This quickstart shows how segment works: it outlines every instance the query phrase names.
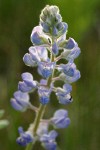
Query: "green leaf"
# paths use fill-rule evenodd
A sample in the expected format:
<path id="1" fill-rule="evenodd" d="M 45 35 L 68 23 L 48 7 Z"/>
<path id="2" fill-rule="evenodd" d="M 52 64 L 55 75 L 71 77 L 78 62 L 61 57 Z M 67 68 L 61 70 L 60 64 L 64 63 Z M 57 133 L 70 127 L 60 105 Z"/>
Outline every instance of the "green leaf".
<path id="1" fill-rule="evenodd" d="M 0 119 L 2 117 L 5 111 L 4 110 L 0 110 Z"/>
<path id="2" fill-rule="evenodd" d="M 8 120 L 0 120 L 0 129 L 4 128 L 5 127 L 9 124 Z"/>

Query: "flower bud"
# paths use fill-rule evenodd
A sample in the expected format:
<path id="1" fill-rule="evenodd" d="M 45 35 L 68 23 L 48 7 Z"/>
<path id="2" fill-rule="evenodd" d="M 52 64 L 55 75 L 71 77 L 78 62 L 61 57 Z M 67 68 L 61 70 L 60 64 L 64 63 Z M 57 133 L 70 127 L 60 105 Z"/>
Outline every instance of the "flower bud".
<path id="1" fill-rule="evenodd" d="M 32 67 L 36 66 L 36 62 L 33 60 L 32 59 L 31 55 L 27 53 L 26 53 L 23 58 L 24 63 L 28 66 Z"/>
<path id="2" fill-rule="evenodd" d="M 21 75 L 23 80 L 23 82 L 19 82 L 18 87 L 19 90 L 23 92 L 30 92 L 36 89 L 37 87 L 37 81 L 34 81 L 33 78 L 32 74 L 27 72 L 25 73 L 24 73 Z"/>
<path id="3" fill-rule="evenodd" d="M 47 34 L 47 35 L 51 35 L 57 37 L 57 38 L 61 36 L 67 31 L 68 25 L 66 23 L 62 22 L 62 18 L 59 12 L 59 8 L 56 6 L 51 6 L 47 5 L 42 11 L 40 17 L 40 25 L 42 26 L 43 30 L 43 32 Z"/>
<path id="4" fill-rule="evenodd" d="M 47 36 L 44 35 L 42 31 L 42 28 L 39 26 L 38 26 L 34 28 L 31 35 L 31 42 L 35 45 L 48 45 L 49 43 Z"/>
<path id="5" fill-rule="evenodd" d="M 41 140 L 42 144 L 45 148 L 45 149 L 50 150 L 56 150 L 57 146 L 57 142 L 56 144 L 55 139 L 56 138 L 58 134 L 56 134 L 58 133 L 54 130 L 53 130 L 48 133 L 44 133 L 40 138 L 40 142 Z"/>
<path id="6" fill-rule="evenodd" d="M 55 41 L 54 44 L 52 46 L 52 52 L 56 55 L 58 55 L 58 49 L 59 51 L 57 43 Z"/>
<path id="7" fill-rule="evenodd" d="M 13 108 L 20 111 L 24 111 L 28 108 L 29 102 L 29 95 L 26 93 L 24 93 L 20 91 L 16 91 L 14 94 L 14 98 L 11 98 L 11 104 Z"/>
<path id="8" fill-rule="evenodd" d="M 18 129 L 20 136 L 21 137 L 18 137 L 16 141 L 19 145 L 24 146 L 25 146 L 30 143 L 33 142 L 34 138 L 30 131 L 28 131 L 24 132 L 22 127 L 19 127 Z"/>

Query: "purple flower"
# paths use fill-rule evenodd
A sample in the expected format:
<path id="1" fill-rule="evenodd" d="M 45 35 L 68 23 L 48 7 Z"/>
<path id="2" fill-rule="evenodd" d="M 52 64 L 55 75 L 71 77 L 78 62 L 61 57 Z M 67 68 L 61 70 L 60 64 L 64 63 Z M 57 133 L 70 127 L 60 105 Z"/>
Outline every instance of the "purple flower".
<path id="1" fill-rule="evenodd" d="M 80 77 L 80 71 L 76 69 L 76 65 L 74 63 L 70 63 L 70 61 L 68 64 L 64 65 L 64 64 L 59 67 L 58 70 L 62 72 L 64 72 L 60 74 L 59 78 L 65 82 L 70 83 L 77 81 Z"/>
<path id="2" fill-rule="evenodd" d="M 33 59 L 32 61 L 32 56 L 30 54 L 26 53 L 23 58 L 24 63 L 28 66 L 33 67 L 37 65 L 37 64 Z"/>
<path id="3" fill-rule="evenodd" d="M 40 138 L 40 140 L 45 148 L 47 149 L 45 150 L 56 150 L 57 148 L 57 143 L 55 142 L 55 138 L 56 138 L 58 134 L 57 133 L 55 130 L 54 130 L 50 131 L 50 132 L 46 134 L 47 133 L 43 134 Z"/>
<path id="4" fill-rule="evenodd" d="M 14 94 L 14 98 L 11 99 L 11 104 L 14 109 L 21 111 L 25 111 L 27 108 L 29 104 L 29 97 L 28 93 L 24 93 L 20 91 L 16 91 Z"/>
<path id="5" fill-rule="evenodd" d="M 47 87 L 47 80 L 42 79 L 41 81 L 40 79 L 40 86 L 38 88 L 38 92 L 40 104 L 41 103 L 44 105 L 48 103 L 50 99 L 50 95 L 52 91 L 52 87 L 48 88 L 50 87 Z"/>
<path id="6" fill-rule="evenodd" d="M 63 22 L 59 22 L 56 27 L 57 27 L 57 28 L 59 31 L 63 29 L 64 25 L 64 23 Z"/>
<path id="7" fill-rule="evenodd" d="M 24 63 L 28 66 L 33 67 L 37 66 L 38 62 L 44 61 L 48 61 L 48 53 L 46 48 L 45 47 L 35 46 L 33 47 L 32 45 L 29 49 L 29 53 L 26 53 L 23 58 Z"/>
<path id="8" fill-rule="evenodd" d="M 40 80 L 40 85 L 48 86 L 47 85 L 47 80 L 43 79 Z"/>
<path id="9" fill-rule="evenodd" d="M 45 78 L 46 78 L 50 77 L 52 73 L 56 63 L 54 62 L 41 62 L 39 63 L 38 64 L 38 71 L 40 75 L 41 75 Z"/>
<path id="10" fill-rule="evenodd" d="M 43 134 L 41 138 L 40 137 L 41 142 L 45 142 L 54 141 L 58 134 L 56 134 L 58 133 L 54 130 L 50 131 L 49 133 L 45 134 Z"/>
<path id="11" fill-rule="evenodd" d="M 78 45 L 73 38 L 69 38 L 67 41 L 65 37 L 64 40 L 59 42 L 59 47 L 60 47 L 65 50 L 72 50 L 75 46 L 79 46 Z"/>
<path id="12" fill-rule="evenodd" d="M 48 53 L 46 48 L 45 47 L 41 47 L 39 46 L 35 47 L 31 46 L 29 49 L 29 52 L 32 58 L 32 60 L 36 62 L 36 63 L 42 61 L 47 61 L 48 59 Z"/>
<path id="13" fill-rule="evenodd" d="M 75 82 L 81 77 L 80 72 L 79 70 L 76 70 L 74 74 L 74 76 L 69 76 L 63 73 L 60 74 L 59 78 L 66 83 L 71 83 Z"/>
<path id="14" fill-rule="evenodd" d="M 64 50 L 61 54 L 62 58 L 64 58 L 69 61 L 72 60 L 70 61 L 74 61 L 74 59 L 78 57 L 80 53 L 80 47 L 79 49 L 78 45 L 73 38 L 69 38 L 69 40 L 64 42 L 60 43 L 60 47 L 64 49 Z"/>
<path id="15" fill-rule="evenodd" d="M 68 27 L 67 23 L 63 22 L 62 22 L 60 27 L 59 23 L 56 27 L 54 25 L 53 29 L 52 34 L 55 36 L 59 37 L 66 33 L 68 28 Z"/>
<path id="16" fill-rule="evenodd" d="M 42 103 L 44 105 L 48 103 L 50 99 L 51 89 L 48 88 L 44 86 L 40 86 L 38 89 L 39 99 L 40 103 Z"/>
<path id="17" fill-rule="evenodd" d="M 42 28 L 41 26 L 37 26 L 33 28 L 31 36 L 31 42 L 36 45 L 48 45 L 49 44 L 48 37 L 49 36 L 47 36 L 43 33 Z"/>
<path id="18" fill-rule="evenodd" d="M 58 34 L 58 30 L 56 26 L 55 25 L 52 29 L 52 32 L 53 36 L 57 36 Z"/>
<path id="19" fill-rule="evenodd" d="M 69 94 L 64 95 L 62 96 L 63 95 L 58 95 L 56 94 L 60 104 L 65 104 L 63 105 L 69 104 L 73 101 L 72 96 Z"/>
<path id="20" fill-rule="evenodd" d="M 16 141 L 19 145 L 24 146 L 25 146 L 30 143 L 33 142 L 34 139 L 32 134 L 28 131 L 24 132 L 22 127 L 20 127 L 19 126 L 18 131 L 20 135 L 20 137 L 18 137 Z"/>
<path id="21" fill-rule="evenodd" d="M 58 88 L 60 87 L 56 88 L 56 94 L 59 95 L 63 96 L 70 93 L 72 90 L 72 86 L 69 84 L 65 84 L 64 83 L 63 88 Z"/>
<path id="22" fill-rule="evenodd" d="M 37 67 L 38 74 L 42 76 L 43 79 L 39 83 L 33 79 L 33 75 L 27 72 L 26 72 L 21 75 L 22 79 L 23 80 L 18 83 L 18 89 L 19 90 L 14 93 L 14 98 L 11 99 L 11 104 L 15 109 L 20 111 L 24 111 L 29 108 L 37 113 L 36 114 L 37 118 L 35 119 L 35 123 L 30 124 L 29 129 L 28 131 L 24 132 L 22 127 L 18 127 L 20 128 L 18 130 L 20 135 L 16 140 L 19 145 L 24 146 L 34 141 L 34 136 L 36 133 L 36 137 L 35 141 L 41 141 L 42 144 L 46 150 L 57 150 L 57 144 L 55 140 L 58 134 L 55 130 L 49 131 L 51 132 L 48 131 L 49 127 L 49 125 L 52 125 L 54 129 L 55 128 L 64 128 L 68 127 L 70 123 L 70 119 L 69 119 L 67 110 L 62 109 L 58 110 L 55 112 L 53 117 L 49 119 L 43 119 L 43 116 L 40 115 L 41 114 L 43 115 L 43 112 L 45 107 L 43 105 L 49 104 L 51 92 L 53 91 L 57 97 L 58 100 L 60 104 L 68 104 L 72 102 L 73 100 L 71 95 L 72 87 L 70 84 L 76 81 L 80 78 L 80 74 L 79 70 L 77 70 L 76 66 L 74 63 L 74 59 L 77 58 L 80 53 L 80 49 L 77 44 L 73 38 L 68 38 L 70 39 L 66 40 L 66 35 L 68 28 L 68 27 L 67 23 L 63 22 L 62 23 L 62 18 L 59 12 L 59 8 L 56 6 L 51 6 L 47 5 L 41 12 L 39 26 L 34 27 L 31 34 L 31 41 L 33 45 L 29 48 L 29 52 L 24 55 L 23 60 L 26 65 L 32 67 Z M 32 92 L 36 90 L 38 94 L 40 104 L 39 109 L 31 104 L 29 100 L 29 96 L 28 93 Z M 59 80 L 64 81 L 64 83 L 63 87 L 55 87 L 55 82 Z M 65 64 L 60 64 L 59 60 L 62 60 L 60 59 L 65 59 L 69 63 Z M 30 132 L 34 129 L 34 133 Z"/>
<path id="23" fill-rule="evenodd" d="M 69 60 L 75 61 L 73 60 L 78 57 L 80 53 L 81 52 L 79 47 L 77 46 L 75 46 L 71 51 L 66 58 L 69 62 Z"/>
<path id="24" fill-rule="evenodd" d="M 64 104 L 68 104 L 72 102 L 73 100 L 71 96 L 70 97 L 70 93 L 72 90 L 72 86 L 68 84 L 64 84 L 63 86 L 63 90 L 62 88 L 57 88 L 56 91 L 56 95 L 59 101 L 59 103 Z"/>
<path id="25" fill-rule="evenodd" d="M 50 28 L 48 24 L 42 21 L 40 23 L 43 28 L 43 32 L 45 33 L 49 33 L 50 32 Z"/>
<path id="26" fill-rule="evenodd" d="M 65 49 L 72 49 L 76 46 L 78 46 L 74 39 L 73 38 L 69 38 L 68 41 L 67 40 L 63 46 Z"/>
<path id="27" fill-rule="evenodd" d="M 53 118 L 51 118 L 51 123 L 57 128 L 64 128 L 68 127 L 70 123 L 70 119 L 68 118 L 68 114 L 67 110 L 61 109 L 59 110 L 57 110 L 54 114 Z"/>
<path id="28" fill-rule="evenodd" d="M 20 81 L 18 85 L 18 89 L 23 92 L 30 92 L 37 88 L 37 81 L 34 81 L 33 78 L 32 74 L 27 72 L 25 73 L 24 73 L 21 75 L 23 80 L 23 82 Z"/>
<path id="29" fill-rule="evenodd" d="M 59 65 L 58 70 L 64 73 L 68 76 L 73 77 L 75 73 L 76 69 L 76 65 L 73 63 L 72 63 L 68 62 L 70 63 L 64 64 Z"/>
<path id="30" fill-rule="evenodd" d="M 62 36 L 63 35 L 67 32 L 68 28 L 68 24 L 64 22 L 62 22 L 62 28 L 59 32 L 58 37 Z"/>
<path id="31" fill-rule="evenodd" d="M 58 55 L 58 46 L 56 42 L 55 41 L 52 47 L 52 50 L 53 54 Z"/>
<path id="32" fill-rule="evenodd" d="M 45 142 L 41 145 L 43 145 L 43 148 L 44 146 L 46 150 L 57 150 L 57 143 L 55 142 L 50 142 L 52 141 L 48 142 Z"/>

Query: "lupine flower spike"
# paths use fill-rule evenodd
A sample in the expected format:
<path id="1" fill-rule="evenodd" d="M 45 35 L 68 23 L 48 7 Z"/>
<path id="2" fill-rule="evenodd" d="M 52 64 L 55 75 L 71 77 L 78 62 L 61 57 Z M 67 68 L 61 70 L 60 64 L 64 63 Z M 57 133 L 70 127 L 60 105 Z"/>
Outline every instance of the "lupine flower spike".
<path id="1" fill-rule="evenodd" d="M 13 94 L 14 98 L 11 98 L 11 103 L 12 107 L 18 111 L 22 111 L 23 112 L 27 110 L 27 109 L 31 109 L 35 111 L 36 115 L 34 122 L 30 124 L 28 129 L 25 133 L 20 126 L 18 130 L 20 135 L 16 140 L 18 144 L 22 146 L 26 146 L 26 149 L 29 150 L 33 147 L 33 145 L 37 140 L 40 141 L 42 146 L 47 150 L 57 150 L 57 145 L 56 138 L 58 134 L 56 130 L 60 128 L 67 128 L 70 123 L 70 119 L 68 116 L 68 112 L 66 109 L 62 109 L 56 110 L 52 118 L 47 119 L 43 119 L 43 115 L 48 112 L 45 112 L 45 107 L 46 109 L 48 103 L 51 103 L 50 96 L 52 92 L 54 92 L 60 105 L 67 105 L 73 102 L 73 99 L 71 95 L 72 87 L 72 83 L 76 81 L 80 78 L 80 72 L 77 68 L 74 61 L 80 54 L 80 49 L 77 44 L 73 38 L 66 39 L 66 35 L 68 30 L 68 26 L 67 23 L 63 22 L 59 10 L 58 6 L 51 6 L 47 5 L 41 12 L 39 25 L 33 28 L 31 35 L 32 46 L 28 49 L 28 53 L 25 54 L 23 58 L 24 64 L 32 68 L 36 66 L 38 74 L 42 77 L 40 81 L 36 81 L 31 73 L 27 72 L 21 74 L 22 81 L 19 81 L 18 86 L 18 90 Z M 38 94 L 40 104 L 39 109 L 31 104 L 29 96 L 30 93 L 36 91 Z M 63 81 L 63 87 L 56 87 L 56 81 Z M 60 59 L 65 59 L 65 64 L 60 63 Z M 49 126 L 53 126 L 54 130 L 49 131 Z M 56 70 L 58 75 L 56 77 L 55 75 Z"/>

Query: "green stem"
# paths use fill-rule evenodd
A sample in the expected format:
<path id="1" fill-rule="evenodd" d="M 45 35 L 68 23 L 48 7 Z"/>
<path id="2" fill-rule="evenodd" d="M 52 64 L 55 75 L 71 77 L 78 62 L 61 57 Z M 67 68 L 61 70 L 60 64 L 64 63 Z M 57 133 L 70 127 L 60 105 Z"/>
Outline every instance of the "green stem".
<path id="1" fill-rule="evenodd" d="M 45 109 L 46 105 L 44 105 L 40 104 L 38 111 L 36 115 L 36 116 L 33 126 L 34 124 L 33 132 L 35 137 L 39 124 L 41 119 L 42 119 Z M 30 143 L 27 145 L 25 150 L 32 150 L 32 148 L 35 142 L 31 143 Z"/>
<path id="2" fill-rule="evenodd" d="M 32 150 L 33 144 L 34 143 L 29 143 L 31 144 L 28 144 L 25 150 Z"/>
<path id="3" fill-rule="evenodd" d="M 41 118 L 42 119 L 46 106 L 47 105 L 44 105 L 40 104 L 39 109 L 34 122 L 34 127 L 33 132 L 35 136 L 37 131 Z"/>

